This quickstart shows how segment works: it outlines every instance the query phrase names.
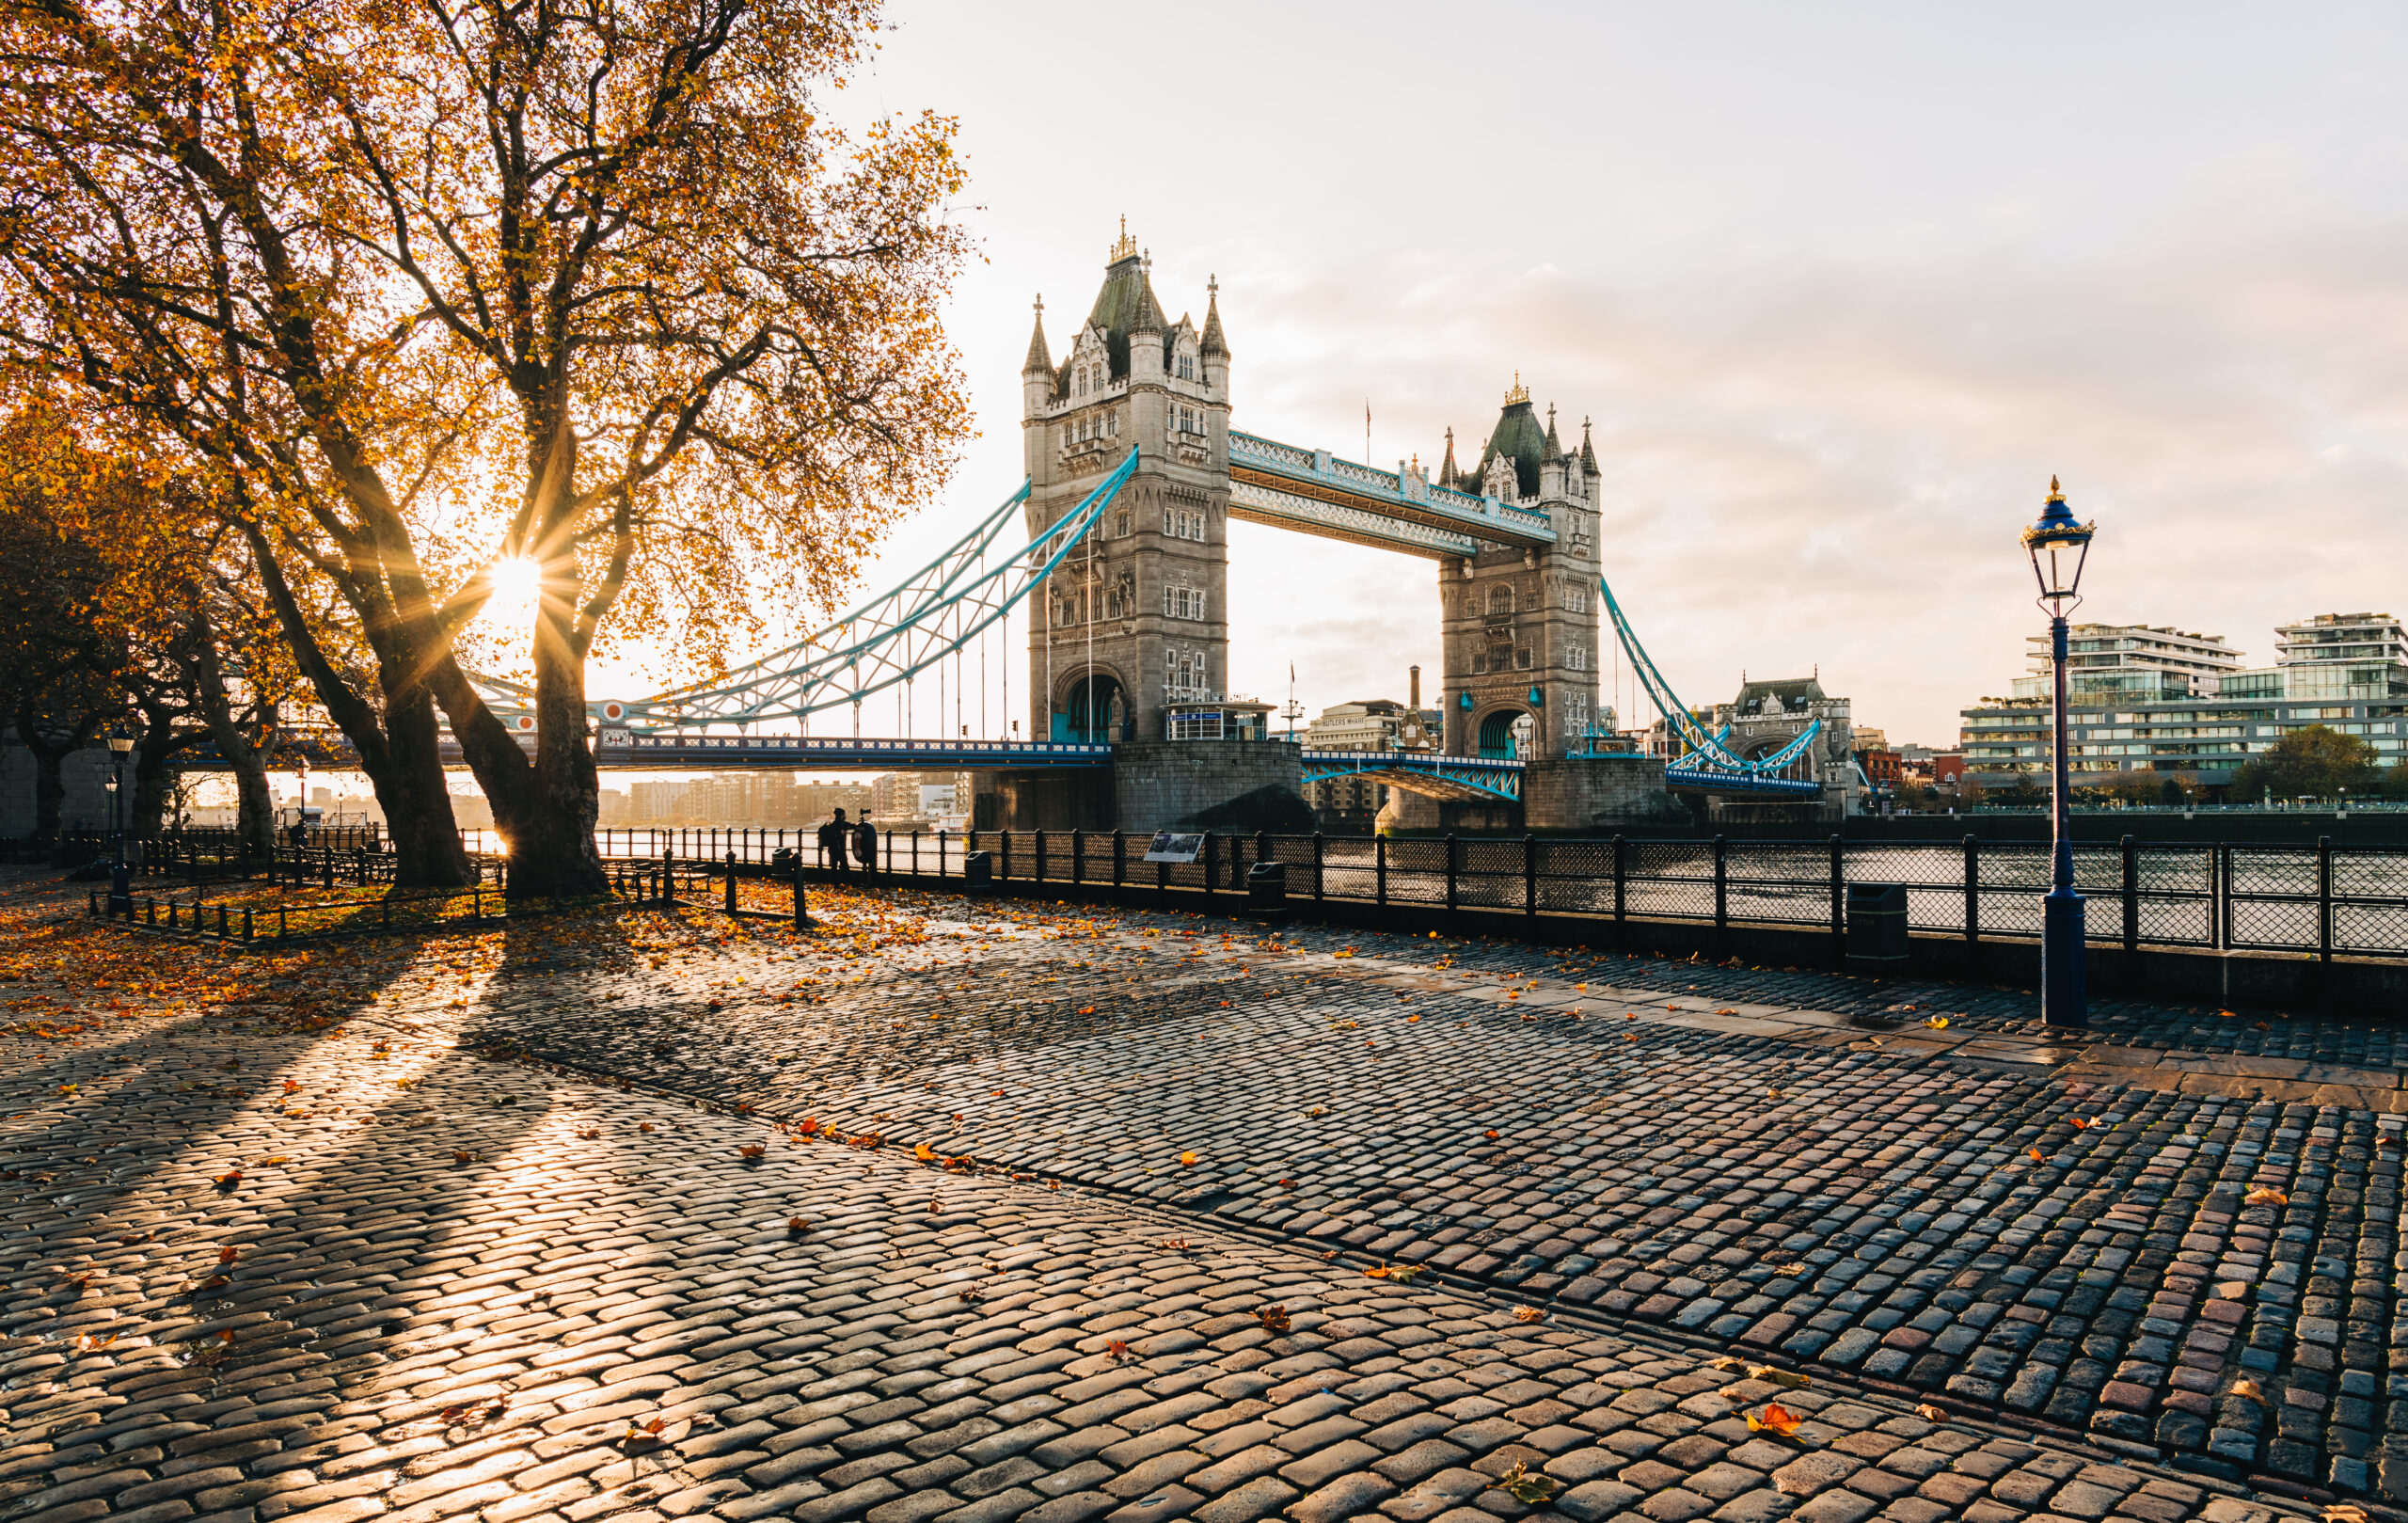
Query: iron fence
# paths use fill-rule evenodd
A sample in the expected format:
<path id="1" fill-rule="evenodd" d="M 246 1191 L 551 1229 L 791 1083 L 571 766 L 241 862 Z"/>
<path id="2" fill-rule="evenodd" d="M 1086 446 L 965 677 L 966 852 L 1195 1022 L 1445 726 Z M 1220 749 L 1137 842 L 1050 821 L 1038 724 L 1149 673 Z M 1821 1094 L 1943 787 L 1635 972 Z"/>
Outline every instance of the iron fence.
<path id="1" fill-rule="evenodd" d="M 1285 864 L 1287 896 L 1445 910 L 1778 928 L 1844 934 L 1847 886 L 1888 882 L 1907 887 L 1911 930 L 1965 939 L 2036 940 L 2052 865 L 2047 844 L 1966 839 L 1951 847 L 1863 842 L 1697 840 L 1204 834 L 1194 862 L 1145 863 L 1146 835 L 1078 831 L 895 833 L 882 837 L 877 873 L 900 878 L 958 878 L 967 853 L 986 852 L 995 883 L 1040 892 L 1046 884 L 1113 887 L 1136 903 L 1149 891 L 1185 890 L 1184 903 L 1244 896 L 1246 868 L 1255 861 Z M 2289 952 L 2321 957 L 2408 958 L 2408 851 L 2371 847 L 2145 844 L 2128 836 L 2118 842 L 2076 844 L 2073 863 L 2089 940 L 2098 944 Z M 767 860 L 782 832 L 696 833 L 747 862 Z M 803 866 L 828 872 L 814 839 L 796 833 Z"/>
<path id="2" fill-rule="evenodd" d="M 1053 884 L 1111 889 L 1132 903 L 1147 899 L 1236 909 L 1253 862 L 1285 864 L 1288 898 L 1602 921 L 1664 920 L 1843 933 L 1849 884 L 1904 884 L 1911 930 L 1965 939 L 2036 940 L 2052 863 L 2046 843 L 1985 841 L 1970 835 L 1950 846 L 1828 840 L 1771 841 L 1463 837 L 1376 837 L 1205 833 L 1194 861 L 1146 863 L 1148 836 L 1092 831 L 931 832 L 881 833 L 870 875 L 886 880 L 958 880 L 972 852 L 985 852 L 996 885 L 1037 894 Z M 2374 846 L 2141 843 L 2076 843 L 2074 872 L 2093 944 L 2408 959 L 2408 851 Z M 861 862 L 829 863 L 813 831 L 766 829 L 611 829 L 596 832 L 596 844 L 623 898 L 673 897 L 715 877 L 732 889 L 734 868 L 784 870 L 800 865 L 821 879 L 863 872 Z M 371 852 L 279 851 L 279 873 L 325 884 L 380 882 Z M 504 863 L 494 856 L 483 866 L 499 879 Z"/>

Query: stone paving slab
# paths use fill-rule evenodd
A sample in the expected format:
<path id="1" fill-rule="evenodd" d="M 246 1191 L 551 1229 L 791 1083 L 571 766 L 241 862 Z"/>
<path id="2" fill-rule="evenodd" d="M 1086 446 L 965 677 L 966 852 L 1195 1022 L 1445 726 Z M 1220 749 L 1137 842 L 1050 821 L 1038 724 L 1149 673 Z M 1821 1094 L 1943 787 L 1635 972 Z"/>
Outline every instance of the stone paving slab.
<path id="1" fill-rule="evenodd" d="M 1941 1417 L 1888 1395 L 1761 1372 L 1697 1346 L 1392 1277 L 1069 1190 L 959 1172 L 643 1092 L 467 1055 L 474 1010 L 359 1016 L 310 1038 L 194 1019 L 123 1027 L 73 1048 L 8 1037 L 0 1137 L 18 1187 L 0 1220 L 0 1516 L 15 1521 L 581 1523 L 686 1517 L 906 1520 L 1573 1518 L 1894 1520 L 2052 1518 L 2266 1523 L 2316 1509 L 2089 1447 Z"/>

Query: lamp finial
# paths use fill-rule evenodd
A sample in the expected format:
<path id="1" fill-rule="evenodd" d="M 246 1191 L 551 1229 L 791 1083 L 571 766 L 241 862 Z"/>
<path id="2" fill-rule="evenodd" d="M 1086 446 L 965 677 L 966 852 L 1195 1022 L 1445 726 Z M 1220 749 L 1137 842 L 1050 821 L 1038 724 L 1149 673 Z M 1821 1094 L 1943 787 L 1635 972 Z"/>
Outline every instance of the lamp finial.
<path id="1" fill-rule="evenodd" d="M 2057 475 L 2052 473 L 2050 484 L 2050 495 L 2047 500 L 2052 503 L 2063 502 L 2064 497 Z"/>

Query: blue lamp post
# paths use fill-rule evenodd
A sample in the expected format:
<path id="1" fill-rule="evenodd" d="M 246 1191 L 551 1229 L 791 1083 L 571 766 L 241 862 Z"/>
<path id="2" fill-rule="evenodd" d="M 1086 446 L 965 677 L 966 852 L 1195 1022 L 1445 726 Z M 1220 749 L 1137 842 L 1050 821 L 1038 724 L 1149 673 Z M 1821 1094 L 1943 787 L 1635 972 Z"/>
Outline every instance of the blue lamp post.
<path id="1" fill-rule="evenodd" d="M 115 913 L 131 914 L 130 873 L 124 851 L 124 810 L 123 766 L 134 745 L 134 735 L 120 721 L 112 726 L 105 740 L 112 756 L 112 772 L 106 783 L 112 801 L 113 850 L 111 871 L 110 909 Z"/>
<path id="2" fill-rule="evenodd" d="M 2079 604 L 2078 585 L 2096 526 L 2076 520 L 2053 475 L 2044 513 L 2020 536 L 2030 556 L 2039 591 L 2038 605 L 2050 614 L 2053 700 L 2052 888 L 2045 898 L 2042 935 L 2042 1016 L 2050 1026 L 2081 1027 L 2087 1025 L 2083 899 L 2075 892 L 2069 815 L 2067 686 L 2068 611 Z"/>

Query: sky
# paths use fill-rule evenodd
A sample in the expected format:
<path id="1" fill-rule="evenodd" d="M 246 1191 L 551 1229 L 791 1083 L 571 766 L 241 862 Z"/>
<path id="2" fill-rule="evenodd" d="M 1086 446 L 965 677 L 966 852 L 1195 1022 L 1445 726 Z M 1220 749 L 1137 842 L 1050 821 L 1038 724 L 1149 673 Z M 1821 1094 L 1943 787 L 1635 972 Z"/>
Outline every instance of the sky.
<path id="1" fill-rule="evenodd" d="M 2223 634 L 2255 664 L 2272 663 L 2273 625 L 2317 612 L 2408 609 L 2408 12 L 2395 7 L 1703 5 L 1021 6 L 899 0 L 879 56 L 841 110 L 957 115 L 971 186 L 953 213 L 979 241 L 949 311 L 978 424 L 943 506 L 901 528 L 863 587 L 883 587 L 1012 490 L 1021 477 L 1019 369 L 1039 292 L 1057 355 L 1092 299 L 1119 218 L 1149 251 L 1164 308 L 1200 316 L 1213 277 L 1232 352 L 1233 425 L 1359 459 L 1368 402 L 1373 461 L 1436 460 L 1448 426 L 1475 450 L 1516 373 L 1572 438 L 1590 419 L 1604 476 L 1605 574 L 1671 686 L 1692 705 L 1730 697 L 1741 679 L 1813 674 L 1894 742 L 1954 743 L 1959 708 L 2007 690 L 2041 621 L 2016 532 L 2039 512 L 2052 472 L 2098 532 L 2081 617 Z M 1303 706 L 1403 694 L 1407 665 L 1439 668 L 1434 563 L 1232 525 L 1230 688 Z M 1624 722 L 1653 719 L 1621 664 Z M 598 671 L 594 695 L 661 685 Z M 936 734 L 934 692 L 922 692 L 914 734 Z"/>

